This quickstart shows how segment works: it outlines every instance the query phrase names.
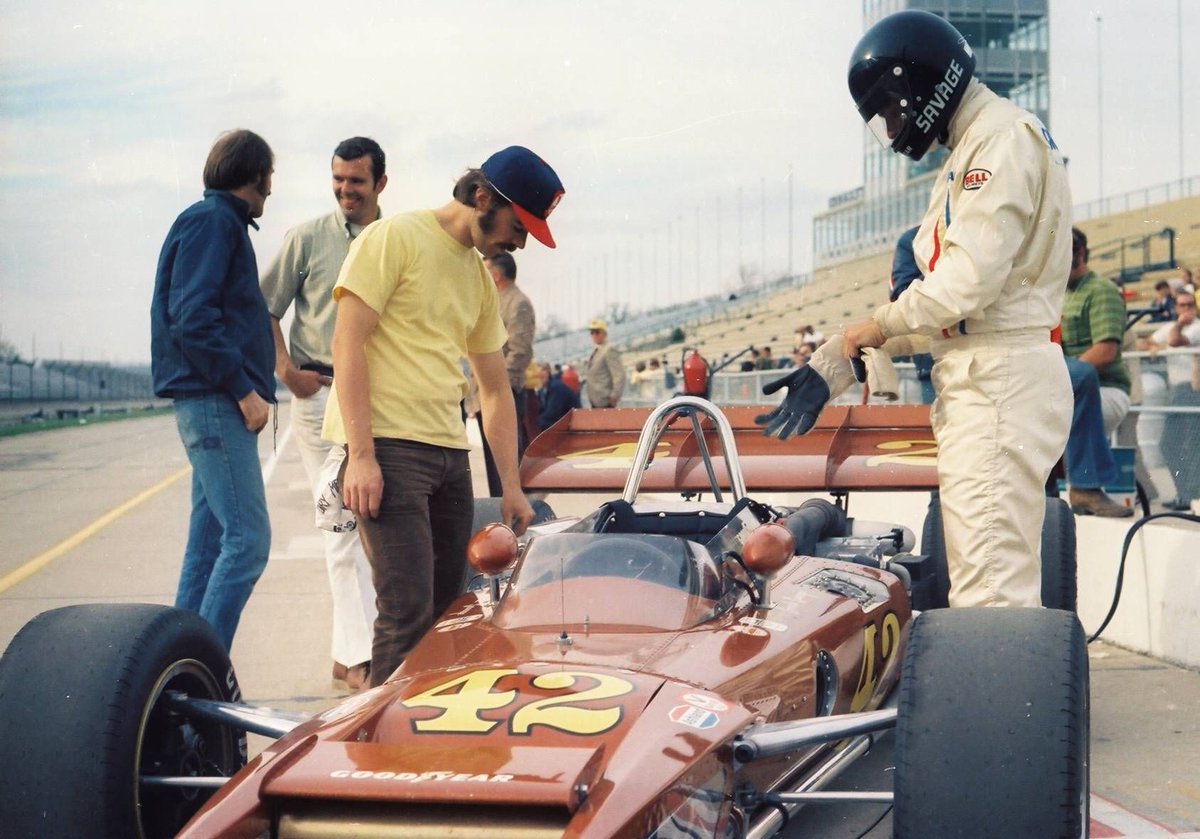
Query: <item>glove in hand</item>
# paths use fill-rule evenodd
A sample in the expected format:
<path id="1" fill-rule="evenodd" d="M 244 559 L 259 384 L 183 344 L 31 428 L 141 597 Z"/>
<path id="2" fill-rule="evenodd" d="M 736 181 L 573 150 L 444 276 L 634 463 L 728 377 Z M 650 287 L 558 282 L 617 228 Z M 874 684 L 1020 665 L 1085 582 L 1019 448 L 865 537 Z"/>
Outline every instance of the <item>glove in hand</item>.
<path id="1" fill-rule="evenodd" d="M 782 441 L 794 434 L 805 434 L 811 429 L 824 405 L 830 400 L 830 389 L 824 378 L 809 364 L 797 369 L 781 378 L 768 383 L 762 387 L 763 394 L 770 395 L 785 386 L 789 390 L 782 403 L 769 413 L 754 417 L 756 424 L 765 426 L 764 436 L 778 436 Z"/>

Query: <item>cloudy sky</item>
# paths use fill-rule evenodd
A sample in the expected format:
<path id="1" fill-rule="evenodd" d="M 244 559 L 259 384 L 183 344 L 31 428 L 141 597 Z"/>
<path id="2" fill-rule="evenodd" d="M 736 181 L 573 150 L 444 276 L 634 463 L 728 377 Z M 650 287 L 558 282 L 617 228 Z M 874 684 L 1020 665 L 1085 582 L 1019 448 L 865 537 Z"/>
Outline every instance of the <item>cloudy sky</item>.
<path id="1" fill-rule="evenodd" d="M 532 147 L 556 168 L 568 190 L 552 221 L 559 248 L 551 252 L 534 243 L 518 256 L 521 282 L 540 312 L 577 326 L 615 301 L 638 309 L 683 296 L 733 290 L 740 274 L 773 276 L 810 268 L 811 217 L 831 195 L 860 185 L 863 131 L 845 89 L 845 66 L 861 30 L 861 4 L 853 0 L 554 2 L 314 2 L 82 0 L 4 0 L 0 14 L 0 336 L 27 356 L 131 362 L 149 359 L 148 309 L 158 249 L 175 215 L 200 196 L 202 160 L 221 130 L 246 126 L 264 135 L 277 154 L 274 190 L 254 241 L 261 267 L 271 259 L 286 228 L 333 208 L 328 179 L 329 155 L 340 138 L 371 135 L 386 148 L 390 181 L 382 200 L 385 213 L 444 204 L 456 175 L 513 142 Z M 1200 3 L 1194 0 L 1051 0 L 1051 132 L 1070 159 L 1075 202 L 1150 186 L 1180 177 L 1179 21 L 1182 17 L 1182 79 L 1200 74 Z M 1200 174 L 1200 108 L 1186 100 L 1182 136 L 1186 175 Z M 1097 99 L 1098 13 L 1103 97 Z"/>

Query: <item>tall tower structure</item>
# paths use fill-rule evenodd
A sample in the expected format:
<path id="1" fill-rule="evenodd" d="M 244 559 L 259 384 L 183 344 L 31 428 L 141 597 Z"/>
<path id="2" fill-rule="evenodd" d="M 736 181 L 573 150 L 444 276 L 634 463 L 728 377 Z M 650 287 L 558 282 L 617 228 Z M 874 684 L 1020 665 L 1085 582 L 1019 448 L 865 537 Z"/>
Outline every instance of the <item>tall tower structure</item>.
<path id="1" fill-rule="evenodd" d="M 863 31 L 887 15 L 907 9 L 922 9 L 944 17 L 962 33 L 976 54 L 976 77 L 999 95 L 1010 98 L 1049 125 L 1048 32 L 1048 0 L 924 0 L 863 0 Z M 919 222 L 925 211 L 934 178 L 946 158 L 944 148 L 927 154 L 918 162 L 884 148 L 864 126 L 863 185 L 831 197 L 827 211 L 816 216 L 813 223 L 814 268 L 891 249 L 902 231 Z"/>

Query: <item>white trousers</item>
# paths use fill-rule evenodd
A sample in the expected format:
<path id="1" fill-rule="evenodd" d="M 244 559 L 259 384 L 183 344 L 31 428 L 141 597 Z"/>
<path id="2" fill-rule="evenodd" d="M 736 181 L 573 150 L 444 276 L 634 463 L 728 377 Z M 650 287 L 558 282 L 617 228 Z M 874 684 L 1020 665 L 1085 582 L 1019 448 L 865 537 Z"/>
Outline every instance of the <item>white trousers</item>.
<path id="1" fill-rule="evenodd" d="M 373 627 L 377 612 L 371 570 L 357 531 L 338 533 L 322 531 L 333 606 L 332 656 L 335 661 L 350 667 L 371 660 Z M 292 399 L 292 434 L 297 444 L 310 488 L 315 497 L 321 469 L 333 446 L 320 435 L 329 389 L 324 387 L 308 399 Z"/>
<path id="2" fill-rule="evenodd" d="M 1045 483 L 1052 468 L 1064 452 L 1073 412 L 1072 390 L 1060 347 L 1049 342 L 1047 330 L 1037 329 L 950 338 L 933 342 L 934 367 L 931 375 L 937 396 L 930 418 L 937 442 L 940 495 L 951 589 L 950 606 L 1041 606 L 1040 540 L 1045 513 Z"/>
<path id="3" fill-rule="evenodd" d="M 1103 421 L 1105 433 L 1111 436 L 1129 411 L 1131 400 L 1129 394 L 1119 388 L 1101 386 L 1099 390 L 1101 400 Z"/>

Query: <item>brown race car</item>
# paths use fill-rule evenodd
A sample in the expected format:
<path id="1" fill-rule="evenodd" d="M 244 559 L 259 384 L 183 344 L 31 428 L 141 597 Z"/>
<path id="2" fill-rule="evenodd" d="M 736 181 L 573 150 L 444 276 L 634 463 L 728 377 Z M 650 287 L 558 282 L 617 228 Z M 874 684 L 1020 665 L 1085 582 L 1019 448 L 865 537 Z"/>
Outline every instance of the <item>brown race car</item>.
<path id="1" fill-rule="evenodd" d="M 75 606 L 44 613 L 19 632 L 0 662 L 0 775 L 6 836 L 205 837 L 727 837 L 772 835 L 796 807 L 832 800 L 894 801 L 894 834 L 901 837 L 999 836 L 1078 837 L 1086 834 L 1088 790 L 1088 672 L 1084 635 L 1072 611 L 1056 609 L 941 609 L 948 583 L 936 550 L 914 555 L 914 534 L 901 527 L 848 517 L 844 493 L 860 489 L 929 490 L 936 486 L 935 453 L 924 407 L 829 407 L 810 434 L 784 442 L 760 436 L 748 408 L 723 412 L 699 397 L 678 397 L 651 411 L 576 411 L 531 444 L 521 471 L 528 489 L 624 490 L 585 517 L 546 521 L 519 542 L 503 525 L 487 525 L 473 537 L 468 557 L 477 576 L 387 682 L 311 718 L 243 705 L 229 660 L 206 623 L 188 612 L 150 605 Z M 883 731 L 896 729 L 894 790 L 846 794 L 822 790 Z M 833 490 L 837 503 L 814 498 L 793 509 L 758 503 L 746 493 L 747 474 L 757 491 Z M 1051 590 L 1074 573 L 1074 550 L 1056 537 Z M 279 738 L 246 764 L 245 731 Z M 83 669 L 57 666 L 67 650 Z M 648 492 L 684 494 L 660 501 Z"/>

